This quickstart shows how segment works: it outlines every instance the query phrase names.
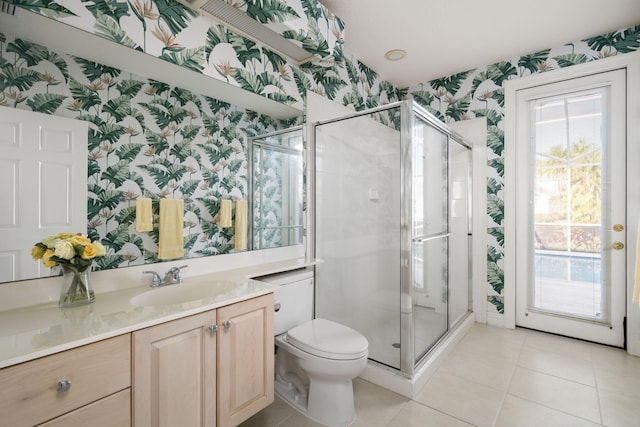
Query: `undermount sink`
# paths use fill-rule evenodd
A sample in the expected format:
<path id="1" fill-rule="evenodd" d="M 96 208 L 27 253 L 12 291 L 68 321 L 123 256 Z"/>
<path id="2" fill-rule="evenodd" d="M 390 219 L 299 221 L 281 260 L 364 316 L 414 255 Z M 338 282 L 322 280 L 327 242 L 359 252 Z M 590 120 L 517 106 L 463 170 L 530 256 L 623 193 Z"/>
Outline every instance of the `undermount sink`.
<path id="1" fill-rule="evenodd" d="M 233 295 L 227 295 L 232 291 L 236 290 L 240 285 L 238 283 L 213 280 L 204 282 L 188 283 L 188 281 L 183 283 L 150 289 L 150 290 L 131 298 L 130 302 L 136 306 L 158 306 L 184 303 L 207 299 L 226 298 Z"/>

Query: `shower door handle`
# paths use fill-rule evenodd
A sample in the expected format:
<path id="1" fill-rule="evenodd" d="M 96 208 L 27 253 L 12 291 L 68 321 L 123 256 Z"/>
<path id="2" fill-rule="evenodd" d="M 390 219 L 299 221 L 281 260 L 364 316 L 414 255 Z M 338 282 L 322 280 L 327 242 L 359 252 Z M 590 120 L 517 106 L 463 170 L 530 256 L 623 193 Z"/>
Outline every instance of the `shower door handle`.
<path id="1" fill-rule="evenodd" d="M 448 237 L 453 235 L 455 233 L 442 233 L 442 234 L 427 236 L 422 236 L 416 237 L 412 239 L 413 243 L 423 243 L 432 240 Z"/>

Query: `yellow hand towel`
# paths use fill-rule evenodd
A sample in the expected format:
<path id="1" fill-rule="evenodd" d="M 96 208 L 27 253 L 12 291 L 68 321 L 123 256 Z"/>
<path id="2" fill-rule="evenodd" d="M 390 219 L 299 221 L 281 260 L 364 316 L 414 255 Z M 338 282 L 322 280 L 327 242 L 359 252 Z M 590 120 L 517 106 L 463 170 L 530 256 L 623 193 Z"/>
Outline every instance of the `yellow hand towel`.
<path id="1" fill-rule="evenodd" d="M 235 226 L 235 233 L 234 246 L 235 250 L 247 250 L 247 200 L 238 200 L 236 203 Z"/>
<path id="2" fill-rule="evenodd" d="M 172 259 L 184 257 L 183 229 L 184 227 L 183 219 L 184 211 L 184 203 L 183 199 L 160 199 L 159 227 L 159 242 L 158 259 Z"/>
<path id="3" fill-rule="evenodd" d="M 136 199 L 136 231 L 141 232 L 148 232 L 153 230 L 152 200 L 149 198 L 145 198 L 141 197 Z"/>
<path id="4" fill-rule="evenodd" d="M 220 200 L 219 222 L 219 226 L 224 228 L 232 226 L 232 217 L 231 219 L 232 204 L 231 200 Z"/>
<path id="5" fill-rule="evenodd" d="M 634 285 L 633 298 L 632 300 L 634 304 L 640 304 L 640 221 L 638 227 L 637 236 L 635 268 L 634 281 Z"/>

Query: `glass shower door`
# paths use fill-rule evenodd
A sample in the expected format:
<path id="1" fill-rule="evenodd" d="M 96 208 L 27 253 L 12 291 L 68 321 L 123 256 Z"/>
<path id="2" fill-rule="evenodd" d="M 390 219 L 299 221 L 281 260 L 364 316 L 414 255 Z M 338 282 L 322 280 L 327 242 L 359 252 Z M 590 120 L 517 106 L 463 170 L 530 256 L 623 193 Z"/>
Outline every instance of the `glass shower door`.
<path id="1" fill-rule="evenodd" d="M 413 292 L 412 303 L 414 344 L 412 365 L 416 363 L 448 330 L 448 308 L 447 304 L 449 231 L 448 224 L 448 136 L 416 115 L 413 130 L 412 153 L 412 176 L 413 220 L 412 234 L 413 256 Z"/>

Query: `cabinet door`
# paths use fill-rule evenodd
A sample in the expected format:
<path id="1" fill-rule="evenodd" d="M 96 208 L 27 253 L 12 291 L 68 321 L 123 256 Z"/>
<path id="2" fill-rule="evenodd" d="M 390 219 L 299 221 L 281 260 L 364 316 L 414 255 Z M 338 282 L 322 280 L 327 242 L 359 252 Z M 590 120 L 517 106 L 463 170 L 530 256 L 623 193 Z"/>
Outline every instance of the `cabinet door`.
<path id="1" fill-rule="evenodd" d="M 134 337 L 134 400 L 133 411 L 134 427 L 212 427 L 216 425 L 216 333 L 208 328 L 216 324 L 216 314 L 213 310 L 208 312 L 173 321 L 135 332 Z"/>
<path id="2" fill-rule="evenodd" d="M 273 322 L 274 306 L 273 293 L 218 309 L 218 324 L 220 328 L 218 335 L 218 427 L 235 426 L 273 402 L 274 396 L 274 335 Z"/>

